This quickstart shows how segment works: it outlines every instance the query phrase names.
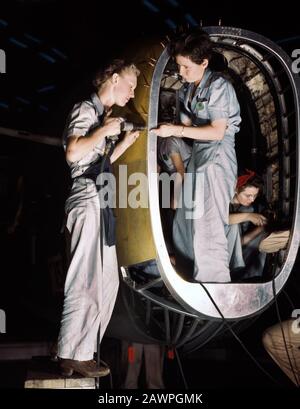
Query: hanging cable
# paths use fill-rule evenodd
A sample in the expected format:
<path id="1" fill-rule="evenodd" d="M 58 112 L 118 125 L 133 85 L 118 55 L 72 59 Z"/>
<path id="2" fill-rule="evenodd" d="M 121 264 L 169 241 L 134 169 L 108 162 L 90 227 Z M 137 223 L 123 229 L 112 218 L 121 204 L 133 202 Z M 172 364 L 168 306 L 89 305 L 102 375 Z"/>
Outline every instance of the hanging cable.
<path id="1" fill-rule="evenodd" d="M 177 349 L 176 347 L 175 349 L 175 353 L 177 361 L 180 371 L 183 381 L 184 385 L 184 387 L 187 391 L 188 389 L 188 385 L 185 378 L 184 373 L 181 362 Z"/>

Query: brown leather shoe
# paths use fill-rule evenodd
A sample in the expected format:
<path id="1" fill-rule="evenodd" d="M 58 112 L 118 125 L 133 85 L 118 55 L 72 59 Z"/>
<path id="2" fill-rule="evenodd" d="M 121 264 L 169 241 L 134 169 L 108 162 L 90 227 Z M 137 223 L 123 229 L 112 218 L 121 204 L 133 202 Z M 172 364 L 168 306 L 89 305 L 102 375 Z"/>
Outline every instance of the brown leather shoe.
<path id="1" fill-rule="evenodd" d="M 73 372 L 79 373 L 81 375 L 85 377 L 102 377 L 107 376 L 110 372 L 110 368 L 103 366 L 98 367 L 95 360 L 82 361 L 67 359 L 60 359 L 60 364 L 61 374 L 66 377 L 72 376 Z"/>
<path id="2" fill-rule="evenodd" d="M 50 349 L 50 360 L 54 362 L 58 362 L 59 358 L 58 357 L 58 343 L 59 342 L 55 341 L 51 344 Z"/>

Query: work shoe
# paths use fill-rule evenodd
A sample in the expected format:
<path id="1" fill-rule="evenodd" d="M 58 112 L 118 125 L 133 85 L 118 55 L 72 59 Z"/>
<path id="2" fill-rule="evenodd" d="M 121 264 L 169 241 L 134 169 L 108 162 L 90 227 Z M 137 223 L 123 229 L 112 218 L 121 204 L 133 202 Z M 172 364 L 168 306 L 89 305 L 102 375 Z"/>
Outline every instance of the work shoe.
<path id="1" fill-rule="evenodd" d="M 57 341 L 55 341 L 51 344 L 50 349 L 50 360 L 53 362 L 58 362 L 59 358 L 58 357 L 58 345 Z"/>
<path id="2" fill-rule="evenodd" d="M 85 377 L 91 378 L 102 377 L 107 376 L 110 372 L 109 367 L 102 366 L 98 367 L 95 360 L 82 361 L 67 359 L 60 359 L 60 364 L 61 374 L 66 377 L 70 377 L 75 372 Z"/>
<path id="3" fill-rule="evenodd" d="M 289 240 L 290 233 L 289 229 L 284 231 L 280 231 L 274 232 L 272 233 L 260 242 L 259 247 L 259 251 L 262 252 L 269 253 L 273 253 L 286 248 Z"/>

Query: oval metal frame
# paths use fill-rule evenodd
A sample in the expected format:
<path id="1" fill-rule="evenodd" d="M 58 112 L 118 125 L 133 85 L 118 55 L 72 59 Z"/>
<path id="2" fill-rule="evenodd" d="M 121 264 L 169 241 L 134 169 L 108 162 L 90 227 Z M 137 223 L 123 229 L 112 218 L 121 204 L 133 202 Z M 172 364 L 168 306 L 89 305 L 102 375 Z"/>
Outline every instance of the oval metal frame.
<path id="1" fill-rule="evenodd" d="M 163 72 L 169 59 L 168 52 L 164 50 L 157 62 L 154 72 L 151 86 L 148 125 L 148 155 L 147 168 L 148 174 L 149 202 L 152 231 L 157 253 L 157 263 L 163 281 L 174 298 L 190 313 L 206 319 L 243 319 L 257 314 L 267 307 L 274 299 L 273 284 L 276 292 L 280 292 L 287 280 L 293 267 L 298 250 L 300 238 L 300 216 L 299 201 L 300 197 L 299 178 L 299 152 L 300 80 L 291 70 L 292 61 L 284 51 L 269 39 L 255 33 L 243 29 L 227 27 L 204 27 L 211 37 L 227 37 L 238 41 L 243 40 L 250 44 L 257 45 L 266 50 L 278 60 L 289 78 L 294 98 L 296 121 L 296 181 L 293 224 L 289 246 L 286 257 L 280 271 L 273 281 L 262 283 L 205 283 L 189 282 L 183 279 L 175 270 L 170 262 L 162 230 L 160 218 L 159 197 L 157 183 L 156 157 L 157 145 L 156 135 L 150 130 L 157 125 L 160 84 Z"/>

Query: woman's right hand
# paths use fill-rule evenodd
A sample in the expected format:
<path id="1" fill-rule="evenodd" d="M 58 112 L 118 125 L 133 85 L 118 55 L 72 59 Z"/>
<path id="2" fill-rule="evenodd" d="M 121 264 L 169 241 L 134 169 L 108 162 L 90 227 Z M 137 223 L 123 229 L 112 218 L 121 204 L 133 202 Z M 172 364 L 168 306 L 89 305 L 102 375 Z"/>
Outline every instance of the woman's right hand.
<path id="1" fill-rule="evenodd" d="M 123 122 L 123 118 L 119 117 L 115 118 L 111 118 L 108 116 L 107 115 L 103 122 L 102 128 L 104 129 L 106 137 L 107 136 L 119 135 L 121 132 L 121 123 Z"/>
<path id="2" fill-rule="evenodd" d="M 267 218 L 264 216 L 258 213 L 249 213 L 249 221 L 253 223 L 254 225 L 259 226 L 263 226 L 267 224 Z"/>

